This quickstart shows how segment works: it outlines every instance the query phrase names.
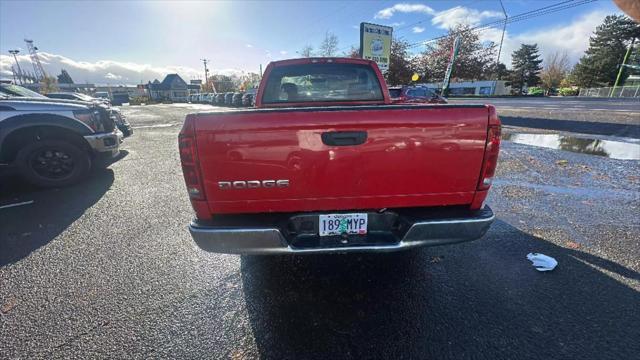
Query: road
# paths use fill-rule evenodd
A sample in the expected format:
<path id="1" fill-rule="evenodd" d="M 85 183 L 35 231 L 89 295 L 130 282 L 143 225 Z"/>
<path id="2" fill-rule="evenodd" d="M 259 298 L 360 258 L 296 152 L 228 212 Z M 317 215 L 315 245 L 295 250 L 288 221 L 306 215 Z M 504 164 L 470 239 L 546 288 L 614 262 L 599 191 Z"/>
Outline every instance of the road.
<path id="1" fill-rule="evenodd" d="M 544 359 L 575 358 L 636 359 L 640 351 L 640 162 L 504 142 L 496 182 L 488 201 L 499 218 L 484 238 L 469 243 L 391 254 L 276 257 L 235 256 L 206 253 L 195 247 L 185 226 L 193 215 L 184 187 L 178 158 L 176 137 L 185 114 L 211 106 L 179 104 L 123 107 L 136 132 L 123 143 L 126 157 L 77 186 L 52 190 L 37 190 L 11 178 L 1 187 L 0 206 L 18 202 L 24 205 L 0 209 L 0 358 L 134 358 L 329 359 L 333 358 Z M 536 251 L 556 258 L 559 266 L 549 274 L 535 271 L 525 255 Z M 520 128 L 506 127 L 506 132 L 519 132 Z"/>
<path id="2" fill-rule="evenodd" d="M 492 98 L 481 101 L 495 105 L 505 125 L 560 131 L 576 132 L 585 134 L 619 136 L 640 139 L 640 98 L 632 99 L 585 98 L 548 97 L 544 98 Z M 474 99 L 459 99 L 451 98 L 450 103 L 479 103 Z"/>

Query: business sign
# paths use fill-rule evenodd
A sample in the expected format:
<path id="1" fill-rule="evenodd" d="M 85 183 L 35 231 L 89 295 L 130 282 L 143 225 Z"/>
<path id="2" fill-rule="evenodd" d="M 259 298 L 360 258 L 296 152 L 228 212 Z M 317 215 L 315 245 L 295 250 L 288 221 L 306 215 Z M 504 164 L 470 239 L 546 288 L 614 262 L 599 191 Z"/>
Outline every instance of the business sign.
<path id="1" fill-rule="evenodd" d="M 445 75 L 442 87 L 442 95 L 444 95 L 449 86 L 450 79 L 454 64 L 460 45 L 461 41 L 461 37 L 457 36 L 455 39 L 451 50 L 449 62 Z"/>
<path id="2" fill-rule="evenodd" d="M 394 28 L 391 27 L 367 23 L 360 23 L 360 57 L 364 59 L 372 60 L 376 62 L 382 73 L 388 72 L 391 50 L 392 32 Z"/>

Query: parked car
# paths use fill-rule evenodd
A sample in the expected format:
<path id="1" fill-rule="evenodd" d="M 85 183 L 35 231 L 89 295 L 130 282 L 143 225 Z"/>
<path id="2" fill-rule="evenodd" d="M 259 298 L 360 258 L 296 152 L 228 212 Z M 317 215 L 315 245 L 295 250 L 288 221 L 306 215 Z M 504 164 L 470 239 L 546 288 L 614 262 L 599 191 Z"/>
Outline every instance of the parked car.
<path id="1" fill-rule="evenodd" d="M 85 94 L 74 92 L 56 92 L 52 93 L 49 93 L 44 96 L 54 99 L 72 100 L 83 101 L 100 101 L 106 104 L 110 105 L 111 103 L 109 99 L 93 97 Z"/>
<path id="2" fill-rule="evenodd" d="M 94 97 L 99 98 L 105 99 L 111 101 L 111 98 L 108 92 L 102 91 L 98 91 L 94 93 Z"/>
<path id="3" fill-rule="evenodd" d="M 215 104 L 218 105 L 224 105 L 225 99 L 225 94 L 223 93 L 217 93 L 215 99 Z"/>
<path id="4" fill-rule="evenodd" d="M 237 92 L 233 94 L 232 101 L 232 105 L 236 107 L 240 107 L 243 105 L 242 102 L 242 98 L 244 94 L 243 92 Z"/>
<path id="5" fill-rule="evenodd" d="M 490 105 L 393 104 L 383 77 L 375 62 L 363 59 L 345 58 L 304 58 L 272 62 L 267 66 L 259 88 L 255 108 L 242 111 L 221 111 L 187 115 L 179 135 L 179 149 L 186 188 L 197 219 L 190 224 L 190 232 L 197 245 L 208 251 L 239 254 L 268 254 L 372 252 L 401 250 L 421 246 L 449 244 L 476 239 L 484 235 L 494 220 L 494 213 L 485 203 L 496 167 L 499 150 L 501 126 L 495 108 Z"/>
<path id="6" fill-rule="evenodd" d="M 226 93 L 225 94 L 225 105 L 228 106 L 232 106 L 233 104 L 233 97 L 234 93 L 232 92 L 228 92 Z"/>
<path id="7" fill-rule="evenodd" d="M 253 88 L 246 91 L 242 98 L 242 105 L 245 107 L 251 107 L 255 104 L 254 103 L 255 96 L 257 89 Z"/>
<path id="8" fill-rule="evenodd" d="M 389 94 L 393 103 L 422 103 L 443 104 L 447 104 L 447 99 L 437 94 L 432 90 L 423 86 L 402 86 L 400 87 L 389 87 Z"/>
<path id="9" fill-rule="evenodd" d="M 193 94 L 190 94 L 189 97 L 189 102 L 192 103 L 197 103 L 198 101 L 199 94 L 197 93 Z"/>
<path id="10" fill-rule="evenodd" d="M 47 97 L 39 93 L 33 91 L 24 87 L 12 84 L 0 83 L 0 94 L 4 95 L 8 97 L 23 97 L 38 98 L 42 98 L 46 99 Z"/>
<path id="11" fill-rule="evenodd" d="M 214 93 L 204 93 L 202 97 L 201 98 L 201 103 L 208 104 L 212 104 L 212 101 L 216 94 Z"/>
<path id="12" fill-rule="evenodd" d="M 97 103 L 56 100 L 47 98 L 5 97 L 0 102 L 0 163 L 5 168 L 14 169 L 27 181 L 37 186 L 46 187 L 56 187 L 69 185 L 79 181 L 89 174 L 92 167 L 108 165 L 119 155 L 119 147 L 122 140 L 122 133 L 118 131 L 107 107 Z"/>
<path id="13" fill-rule="evenodd" d="M 133 134 L 133 130 L 126 118 L 122 113 L 119 108 L 111 107 L 109 109 L 110 115 L 119 130 L 123 133 L 123 137 L 126 138 Z"/>

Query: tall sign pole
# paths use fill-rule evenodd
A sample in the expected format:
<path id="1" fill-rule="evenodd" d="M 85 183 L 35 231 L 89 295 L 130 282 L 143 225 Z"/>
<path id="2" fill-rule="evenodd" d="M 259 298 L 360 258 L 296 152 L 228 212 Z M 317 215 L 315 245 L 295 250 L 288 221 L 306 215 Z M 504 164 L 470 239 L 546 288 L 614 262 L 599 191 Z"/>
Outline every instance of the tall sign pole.
<path id="1" fill-rule="evenodd" d="M 461 41 L 460 34 L 455 39 L 451 50 L 449 62 L 445 75 L 442 86 L 441 95 L 446 96 L 447 91 L 449 87 L 450 78 L 457 55 Z"/>
<path id="2" fill-rule="evenodd" d="M 628 48 L 623 59 L 623 61 L 621 65 L 615 82 L 609 97 L 613 97 L 613 95 L 618 84 L 625 66 L 626 66 L 626 62 L 631 52 L 635 42 L 636 38 L 633 38 L 631 43 Z"/>

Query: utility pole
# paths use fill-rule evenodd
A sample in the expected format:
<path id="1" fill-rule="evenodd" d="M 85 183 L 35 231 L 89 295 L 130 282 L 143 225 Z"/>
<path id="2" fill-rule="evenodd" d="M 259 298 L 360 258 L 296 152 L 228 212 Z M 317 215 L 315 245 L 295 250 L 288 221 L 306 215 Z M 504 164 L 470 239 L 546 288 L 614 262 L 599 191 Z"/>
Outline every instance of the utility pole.
<path id="1" fill-rule="evenodd" d="M 207 67 L 208 59 L 201 59 L 204 65 L 205 78 L 204 79 L 204 88 L 207 89 L 208 89 L 208 73 L 209 71 Z"/>
<path id="2" fill-rule="evenodd" d="M 499 0 L 504 16 L 505 20 L 504 21 L 500 44 L 496 62 L 496 79 L 495 79 L 493 88 L 492 95 L 495 95 L 496 90 L 497 86 L 497 82 L 499 77 L 499 66 L 500 62 L 501 50 L 503 43 L 504 35 L 506 30 L 506 26 L 508 21 L 508 16 L 502 2 L 502 0 Z"/>
<path id="3" fill-rule="evenodd" d="M 15 49 L 17 50 L 9 50 L 8 52 L 13 55 L 18 71 L 18 78 L 21 86 L 23 83 L 23 79 L 22 81 L 23 74 L 22 76 L 22 71 L 18 62 L 16 54 L 17 55 L 19 52 L 19 50 Z"/>
<path id="4" fill-rule="evenodd" d="M 626 66 L 626 62 L 631 52 L 635 42 L 636 38 L 633 38 L 631 43 L 624 56 L 622 64 L 620 66 L 619 73 L 618 71 L 617 77 L 609 97 L 613 97 L 613 95 L 618 84 L 625 66 Z"/>

